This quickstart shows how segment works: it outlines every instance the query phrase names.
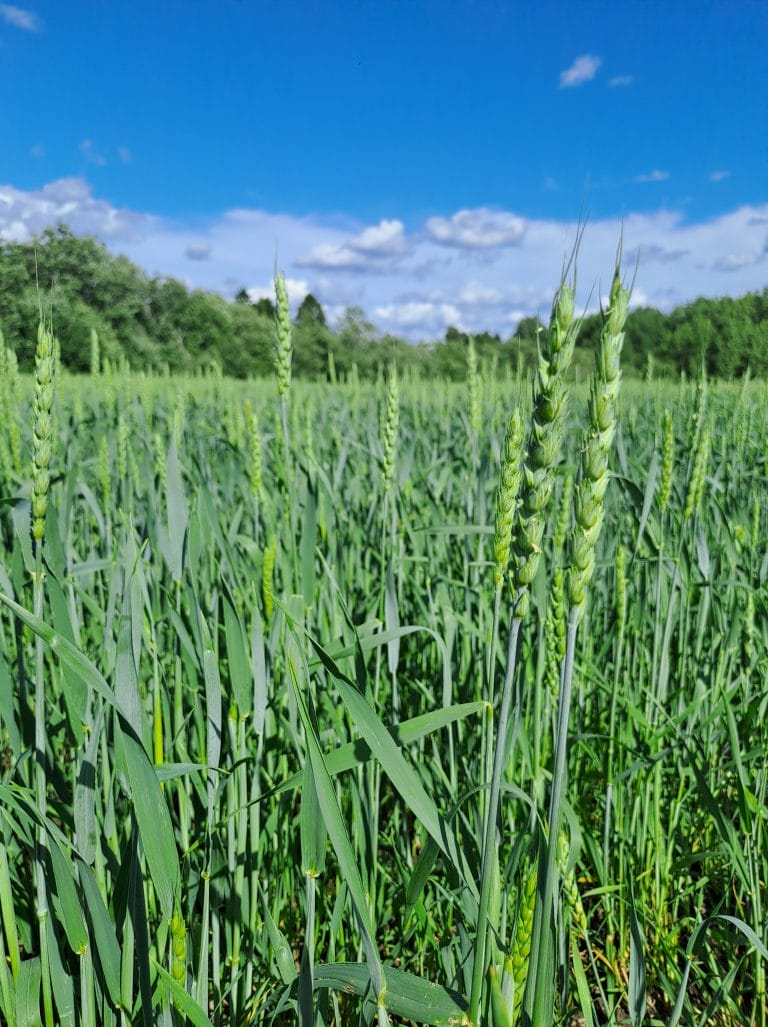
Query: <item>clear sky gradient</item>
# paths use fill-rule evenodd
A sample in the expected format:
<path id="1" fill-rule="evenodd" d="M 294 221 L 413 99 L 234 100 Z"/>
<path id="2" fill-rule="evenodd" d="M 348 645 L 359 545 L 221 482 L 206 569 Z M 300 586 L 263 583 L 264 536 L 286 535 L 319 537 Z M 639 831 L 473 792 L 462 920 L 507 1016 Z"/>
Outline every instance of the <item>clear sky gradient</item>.
<path id="1" fill-rule="evenodd" d="M 148 269 L 231 295 L 240 286 L 266 291 L 277 254 L 297 299 L 309 288 L 337 315 L 348 304 L 361 304 L 380 328 L 419 338 L 440 335 L 447 324 L 509 331 L 518 317 L 547 306 L 580 217 L 587 220 L 580 277 L 586 293 L 609 276 L 622 222 L 627 254 L 639 263 L 635 301 L 668 307 L 701 294 L 736 294 L 768 283 L 768 3 L 745 0 L 476 2 L 263 0 L 26 1 L 0 5 L 0 236 L 25 239 L 57 219 L 98 236 Z"/>

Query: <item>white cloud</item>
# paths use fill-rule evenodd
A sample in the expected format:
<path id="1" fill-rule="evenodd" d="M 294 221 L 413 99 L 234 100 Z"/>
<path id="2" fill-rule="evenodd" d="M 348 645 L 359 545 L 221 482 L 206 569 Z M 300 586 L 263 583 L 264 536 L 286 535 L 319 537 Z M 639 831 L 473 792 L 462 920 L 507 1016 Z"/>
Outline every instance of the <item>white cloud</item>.
<path id="1" fill-rule="evenodd" d="M 429 320 L 433 319 L 436 308 L 434 303 L 427 301 L 422 302 L 413 301 L 406 303 L 399 303 L 376 307 L 373 312 L 373 316 L 388 323 L 400 326 L 418 326 Z"/>
<path id="2" fill-rule="evenodd" d="M 496 304 L 502 302 L 504 298 L 503 293 L 494 288 L 477 281 L 470 281 L 462 286 L 457 295 L 458 302 L 470 305 L 483 304 Z"/>
<path id="3" fill-rule="evenodd" d="M 401 253 L 406 249 L 404 226 L 400 220 L 381 220 L 378 225 L 366 228 L 346 244 L 355 251 L 366 254 L 388 256 Z"/>
<path id="4" fill-rule="evenodd" d="M 560 73 L 560 88 L 568 88 L 577 86 L 594 79 L 601 64 L 601 58 L 586 53 L 576 58 L 571 66 Z"/>
<path id="5" fill-rule="evenodd" d="M 386 327 L 396 330 L 413 330 L 417 333 L 443 334 L 446 328 L 451 325 L 461 329 L 465 327 L 459 307 L 453 304 L 414 300 L 409 302 L 391 304 L 375 308 L 373 312 L 374 318 L 384 323 Z"/>
<path id="6" fill-rule="evenodd" d="M 118 154 L 120 161 L 124 164 L 128 164 L 132 161 L 133 157 L 131 150 L 126 146 L 118 146 Z"/>
<path id="7" fill-rule="evenodd" d="M 30 149 L 30 156 L 35 159 L 39 159 L 45 156 L 45 146 L 41 143 L 33 145 Z"/>
<path id="8" fill-rule="evenodd" d="M 646 174 L 642 174 L 635 177 L 634 181 L 641 184 L 648 183 L 655 183 L 669 180 L 670 177 L 670 173 L 662 170 L 655 169 Z"/>
<path id="9" fill-rule="evenodd" d="M 316 269 L 365 271 L 371 269 L 380 269 L 382 265 L 391 265 L 407 253 L 408 247 L 405 236 L 403 223 L 398 220 L 381 220 L 377 225 L 367 227 L 357 234 L 345 240 L 342 245 L 321 244 L 317 246 L 307 255 L 299 259 L 299 266 Z"/>
<path id="10" fill-rule="evenodd" d="M 718 183 L 728 178 L 731 174 L 730 170 L 716 170 L 711 172 L 709 176 L 709 181 L 714 183 Z"/>
<path id="11" fill-rule="evenodd" d="M 65 221 L 77 234 L 96 234 L 108 242 L 132 240 L 145 231 L 156 220 L 147 215 L 114 207 L 107 202 L 94 198 L 90 185 L 82 178 L 66 178 L 51 182 L 39 190 L 24 191 L 0 184 L 0 235 L 12 238 L 28 238 L 39 233 L 44 229 Z"/>
<path id="12" fill-rule="evenodd" d="M 307 255 L 299 258 L 297 262 L 298 266 L 307 268 L 333 270 L 343 269 L 352 270 L 364 270 L 369 263 L 363 255 L 356 253 L 347 246 L 334 246 L 330 244 L 319 244 Z"/>
<path id="13" fill-rule="evenodd" d="M 48 226 L 64 221 L 78 234 L 94 234 L 153 274 L 171 276 L 230 297 L 245 286 L 253 299 L 273 295 L 274 266 L 285 270 L 293 309 L 310 290 L 322 302 L 329 320 L 339 317 L 346 306 L 361 306 L 381 331 L 394 331 L 413 341 L 441 337 L 449 324 L 472 332 L 486 330 L 508 337 L 521 317 L 538 314 L 546 321 L 563 262 L 579 231 L 578 223 L 544 219 L 524 221 L 508 211 L 460 211 L 407 232 L 399 221 L 368 226 L 339 220 L 238 209 L 192 223 L 160 218 L 147 213 L 117 208 L 97 197 L 84 179 L 63 179 L 31 192 L 0 184 L 0 239 L 28 240 Z M 623 233 L 628 278 L 638 271 L 633 301 L 666 309 L 699 296 L 738 295 L 765 287 L 767 264 L 768 204 L 742 207 L 705 221 L 687 222 L 680 212 L 630 213 L 587 223 L 578 258 L 578 308 L 595 310 L 610 281 L 617 243 Z M 355 266 L 308 267 L 305 254 L 348 252 L 364 263 L 364 274 Z M 491 227 L 497 234 L 490 249 L 476 246 L 492 237 Z M 493 222 L 480 232 L 477 225 L 490 217 Z M 189 253 L 206 254 L 209 259 L 189 259 Z M 368 248 L 376 257 L 355 249 Z"/>
<path id="14" fill-rule="evenodd" d="M 450 218 L 432 217 L 427 220 L 425 227 L 428 237 L 441 245 L 461 248 L 476 249 L 503 247 L 517 245 L 523 240 L 527 224 L 524 219 L 509 212 L 480 207 L 460 210 Z"/>
<path id="15" fill-rule="evenodd" d="M 0 4 L 0 17 L 5 23 L 14 27 L 28 31 L 40 31 L 42 27 L 42 22 L 36 14 L 30 11 L 12 5 Z"/>
<path id="16" fill-rule="evenodd" d="M 290 305 L 297 306 L 311 290 L 307 281 L 286 277 L 285 283 Z M 275 292 L 274 281 L 270 281 L 266 284 L 250 287 L 246 290 L 251 301 L 256 302 L 261 299 L 267 298 L 273 301 L 275 300 Z"/>
<path id="17" fill-rule="evenodd" d="M 608 85 L 610 88 L 625 87 L 631 85 L 633 82 L 633 76 L 629 75 L 619 75 L 613 77 L 608 81 Z"/>

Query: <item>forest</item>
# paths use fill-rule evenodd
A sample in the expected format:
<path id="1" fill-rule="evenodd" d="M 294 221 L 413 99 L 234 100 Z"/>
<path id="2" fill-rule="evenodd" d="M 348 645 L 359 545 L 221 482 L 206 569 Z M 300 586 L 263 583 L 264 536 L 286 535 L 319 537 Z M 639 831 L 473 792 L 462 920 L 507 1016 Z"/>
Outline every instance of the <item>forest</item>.
<path id="1" fill-rule="evenodd" d="M 0 328 L 7 344 L 14 349 L 22 371 L 32 369 L 40 305 L 50 312 L 64 367 L 75 372 L 90 371 L 91 339 L 96 335 L 102 358 L 117 366 L 125 361 L 134 369 L 197 371 L 215 368 L 232 377 L 268 376 L 273 370 L 275 305 L 267 298 L 252 303 L 244 287 L 230 301 L 217 294 L 189 288 L 175 279 L 148 275 L 124 256 L 114 255 L 95 237 L 77 237 L 66 225 L 60 225 L 25 243 L 0 242 Z M 707 376 L 729 379 L 749 372 L 760 377 L 768 374 L 768 287 L 739 298 L 701 298 L 666 313 L 649 307 L 631 310 L 626 322 L 625 373 L 637 376 Z M 413 344 L 391 334 L 380 335 L 360 308 L 350 306 L 336 324 L 329 324 L 321 303 L 310 293 L 300 304 L 294 320 L 294 375 L 310 380 L 373 379 L 391 364 L 415 377 L 462 380 L 466 373 L 467 334 L 450 326 L 442 339 Z M 490 371 L 524 372 L 536 359 L 539 318 L 525 317 L 508 339 L 484 331 L 472 337 L 481 364 Z M 574 361 L 576 373 L 586 376 L 591 370 L 591 352 L 600 330 L 600 314 L 585 316 Z"/>

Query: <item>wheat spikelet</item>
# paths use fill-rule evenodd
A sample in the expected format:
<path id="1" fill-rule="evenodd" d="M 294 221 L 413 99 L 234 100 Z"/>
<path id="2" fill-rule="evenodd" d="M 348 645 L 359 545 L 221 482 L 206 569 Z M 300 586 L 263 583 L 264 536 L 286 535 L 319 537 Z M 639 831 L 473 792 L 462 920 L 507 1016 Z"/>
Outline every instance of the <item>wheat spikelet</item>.
<path id="1" fill-rule="evenodd" d="M 516 527 L 511 575 L 513 590 L 518 598 L 516 612 L 521 620 L 526 614 L 530 603 L 529 588 L 535 577 L 541 557 L 546 508 L 554 486 L 554 470 L 560 458 L 566 401 L 565 375 L 570 365 L 578 327 L 574 319 L 574 294 L 571 287 L 562 284 L 554 300 L 550 324 L 539 359 L 533 414 Z"/>
<path id="2" fill-rule="evenodd" d="M 278 393 L 282 397 L 289 389 L 291 380 L 292 358 L 293 348 L 289 304 L 285 278 L 282 273 L 278 273 L 275 278 L 275 285 L 276 303 L 275 307 L 276 327 L 276 347 L 275 366 L 277 374 Z"/>
<path id="3" fill-rule="evenodd" d="M 564 588 L 564 571 L 557 567 L 553 573 L 551 594 L 546 616 L 545 633 L 546 656 L 545 661 L 545 683 L 552 708 L 556 707 L 560 682 L 560 670 L 565 653 L 567 621 Z"/>
<path id="4" fill-rule="evenodd" d="M 553 549 L 555 554 L 562 554 L 570 523 L 572 508 L 574 479 L 571 471 L 567 471 L 563 478 L 560 501 L 553 531 Z"/>
<path id="5" fill-rule="evenodd" d="M 534 914 L 536 899 L 537 871 L 535 866 L 529 870 L 520 898 L 512 947 L 509 957 L 512 983 L 512 1004 L 510 1020 L 511 1027 L 515 1027 L 520 1015 L 527 980 L 533 928 Z"/>
<path id="6" fill-rule="evenodd" d="M 187 976 L 187 930 L 183 916 L 177 903 L 171 918 L 170 942 L 171 946 L 171 975 L 176 982 L 186 990 Z M 175 1006 L 183 1013 L 182 1007 L 177 1001 Z"/>
<path id="7" fill-rule="evenodd" d="M 259 501 L 262 487 L 262 450 L 258 418 L 253 411 L 250 402 L 246 400 L 244 409 L 248 444 L 249 466 L 249 479 L 251 494 L 254 500 Z"/>
<path id="8" fill-rule="evenodd" d="M 33 413 L 32 534 L 36 543 L 40 543 L 43 539 L 50 484 L 50 466 L 54 447 L 53 412 L 55 365 L 52 330 L 41 320 L 38 330 L 38 339 L 35 357 L 35 367 Z"/>
<path id="9" fill-rule="evenodd" d="M 569 847 L 568 840 L 564 832 L 560 832 L 558 836 L 558 846 L 557 861 L 562 880 L 562 892 L 568 906 L 575 929 L 581 935 L 585 935 L 587 928 L 587 922 L 586 915 L 576 881 L 573 868 L 568 868 L 569 854 Z"/>
<path id="10" fill-rule="evenodd" d="M 496 496 L 494 551 L 494 580 L 497 589 L 501 588 L 509 561 L 513 524 L 521 478 L 521 463 L 523 446 L 524 430 L 519 411 L 515 410 L 509 420 L 500 461 L 500 481 Z"/>
<path id="11" fill-rule="evenodd" d="M 616 597 L 617 629 L 620 636 L 623 634 L 626 623 L 627 599 L 627 589 L 626 558 L 623 546 L 617 546 L 615 569 L 616 575 Z"/>
<path id="12" fill-rule="evenodd" d="M 710 437 L 709 430 L 703 426 L 700 431 L 696 431 L 693 463 L 686 496 L 683 514 L 685 519 L 690 519 L 699 508 L 703 494 L 706 471 L 710 448 Z"/>
<path id="13" fill-rule="evenodd" d="M 665 410 L 664 417 L 664 426 L 662 446 L 662 458 L 659 497 L 659 503 L 661 510 L 665 509 L 669 501 L 671 492 L 674 458 L 674 433 L 672 416 L 669 410 Z"/>
<path id="14" fill-rule="evenodd" d="M 596 548 L 604 516 L 604 496 L 609 477 L 608 466 L 617 420 L 616 406 L 621 376 L 620 361 L 629 296 L 623 287 L 617 270 L 614 276 L 609 299 L 609 306 L 602 329 L 597 359 L 597 369 L 592 380 L 589 407 L 589 428 L 581 460 L 581 478 L 576 489 L 574 501 L 575 526 L 572 536 L 572 551 L 569 578 L 569 601 L 579 616 L 582 612 L 587 588 L 594 572 Z"/>
<path id="15" fill-rule="evenodd" d="M 399 391 L 396 370 L 393 364 L 390 370 L 387 394 L 386 412 L 382 432 L 383 461 L 382 468 L 385 493 L 389 493 L 394 473 L 394 464 L 397 434 L 399 423 Z"/>
<path id="16" fill-rule="evenodd" d="M 263 557 L 262 574 L 262 594 L 266 616 L 270 618 L 274 610 L 273 587 L 273 580 L 277 551 L 277 540 L 275 535 L 272 535 L 267 546 L 264 551 Z"/>
<path id="17" fill-rule="evenodd" d="M 90 352 L 90 371 L 91 375 L 96 376 L 100 374 L 100 345 L 98 333 L 95 328 L 91 328 L 90 341 L 91 345 Z"/>

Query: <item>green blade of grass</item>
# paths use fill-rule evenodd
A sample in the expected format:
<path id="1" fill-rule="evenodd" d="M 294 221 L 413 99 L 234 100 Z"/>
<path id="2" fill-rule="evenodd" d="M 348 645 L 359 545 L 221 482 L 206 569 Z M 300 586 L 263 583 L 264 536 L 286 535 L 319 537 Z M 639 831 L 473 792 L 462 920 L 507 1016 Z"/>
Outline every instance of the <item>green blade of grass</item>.
<path id="1" fill-rule="evenodd" d="M 121 998 L 121 980 L 120 951 L 113 924 L 105 905 L 92 869 L 80 859 L 78 865 L 79 877 L 89 916 L 94 942 L 93 947 L 99 962 L 110 1000 L 115 1007 L 119 1007 Z"/>
<path id="2" fill-rule="evenodd" d="M 19 977 L 16 983 L 16 1007 L 15 1011 L 16 1027 L 42 1027 L 42 1020 L 40 1014 L 40 997 L 42 973 L 39 957 L 34 957 L 21 962 Z"/>
<path id="3" fill-rule="evenodd" d="M 481 700 L 448 707 L 442 707 L 393 726 L 390 732 L 396 744 L 401 747 L 427 737 L 432 733 L 481 711 L 485 705 Z M 334 776 L 353 769 L 372 758 L 371 749 L 363 738 L 347 743 L 324 755 L 329 775 Z M 302 782 L 302 775 L 299 771 L 260 796 L 260 802 L 288 790 L 300 787 Z"/>
<path id="4" fill-rule="evenodd" d="M 184 1017 L 196 1027 L 211 1027 L 211 1021 L 195 1000 L 189 995 L 185 988 L 174 979 L 156 960 L 152 960 L 152 965 L 164 987 L 172 999 L 174 1004 Z"/>
<path id="5" fill-rule="evenodd" d="M 95 691 L 120 713 L 128 716 L 129 711 L 125 710 L 103 677 L 90 660 L 63 636 L 57 633 L 39 617 L 27 610 L 4 594 L 0 592 L 0 602 L 5 605 L 55 652 L 61 661 L 77 674 L 86 685 Z"/>
<path id="6" fill-rule="evenodd" d="M 375 995 L 380 996 L 385 992 L 384 974 L 375 939 L 375 930 L 353 849 L 339 806 L 331 778 L 328 772 L 306 701 L 298 683 L 294 666 L 289 662 L 290 679 L 305 734 L 314 777 L 318 801 L 329 836 L 338 860 L 341 873 L 349 892 L 361 931 L 368 964 L 371 984 Z"/>
<path id="7" fill-rule="evenodd" d="M 120 746 L 131 791 L 133 806 L 142 846 L 163 913 L 169 920 L 173 912 L 174 897 L 178 892 L 180 881 L 180 871 L 175 839 L 168 808 L 156 773 L 141 742 L 116 721 L 115 738 Z"/>
<path id="8" fill-rule="evenodd" d="M 438 811 L 434 803 L 427 794 L 415 770 L 408 764 L 394 740 L 366 699 L 316 640 L 310 637 L 312 646 L 334 679 L 341 698 L 353 721 L 365 740 L 373 755 L 413 813 L 423 824 L 462 879 L 475 899 L 479 897 L 475 881 L 449 823 Z"/>
<path id="9" fill-rule="evenodd" d="M 458 1027 L 466 1022 L 466 1006 L 460 996 L 440 986 L 401 970 L 387 966 L 386 971 L 387 978 L 386 1009 L 391 1014 L 435 1027 Z M 329 988 L 362 996 L 367 990 L 369 978 L 367 965 L 357 963 L 335 963 L 315 966 L 315 989 Z"/>

